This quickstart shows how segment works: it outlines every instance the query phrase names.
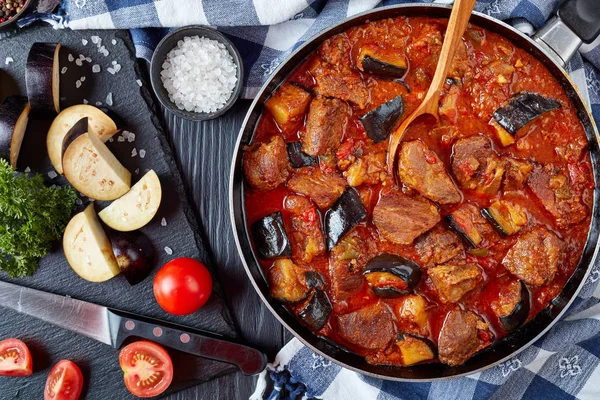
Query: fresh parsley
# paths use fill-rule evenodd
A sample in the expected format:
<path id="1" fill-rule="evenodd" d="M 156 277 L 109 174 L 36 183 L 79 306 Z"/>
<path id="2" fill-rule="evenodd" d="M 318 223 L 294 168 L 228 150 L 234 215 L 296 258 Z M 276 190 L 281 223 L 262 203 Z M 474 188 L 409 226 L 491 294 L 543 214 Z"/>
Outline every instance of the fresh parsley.
<path id="1" fill-rule="evenodd" d="M 12 277 L 21 277 L 32 275 L 38 268 L 39 260 L 50 251 L 52 242 L 60 238 L 71 215 L 77 199 L 76 191 L 71 187 L 47 187 L 44 183 L 42 176 L 38 174 L 32 177 L 18 173 L 4 160 L 0 160 L 0 269 Z"/>

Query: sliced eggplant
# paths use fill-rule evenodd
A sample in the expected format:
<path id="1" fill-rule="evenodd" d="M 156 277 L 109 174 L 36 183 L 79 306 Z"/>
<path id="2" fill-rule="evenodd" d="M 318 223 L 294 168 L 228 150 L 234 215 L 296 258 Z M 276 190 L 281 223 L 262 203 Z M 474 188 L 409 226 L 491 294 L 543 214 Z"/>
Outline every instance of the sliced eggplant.
<path id="1" fill-rule="evenodd" d="M 338 241 L 365 217 L 367 216 L 367 212 L 358 193 L 355 189 L 350 187 L 345 190 L 344 192 L 333 205 L 325 214 L 325 221 L 324 225 L 327 238 L 327 250 L 330 251 L 336 245 Z"/>
<path id="2" fill-rule="evenodd" d="M 297 168 L 308 166 L 312 166 L 317 165 L 319 161 L 318 157 L 314 157 L 307 154 L 302 151 L 302 142 L 291 142 L 287 144 L 287 151 L 292 167 Z"/>
<path id="3" fill-rule="evenodd" d="M 63 247 L 66 258 L 69 264 L 76 273 L 82 278 L 91 282 L 102 282 L 110 279 L 119 274 L 121 271 L 113 253 L 111 242 L 103 230 L 99 220 L 94 209 L 94 205 L 92 202 L 86 209 L 73 217 L 68 224 L 65 230 L 63 238 Z"/>
<path id="4" fill-rule="evenodd" d="M 59 54 L 61 45 L 54 43 L 34 43 L 29 52 L 26 64 L 26 85 L 28 98 L 33 112 L 44 114 L 56 114 L 60 112 L 60 96 L 59 92 L 60 84 L 60 77 Z"/>
<path id="5" fill-rule="evenodd" d="M 421 279 L 422 272 L 420 266 L 412 261 L 393 254 L 381 254 L 368 261 L 364 268 L 363 273 L 372 290 L 378 297 L 385 298 L 393 298 L 408 294 L 418 285 Z"/>
<path id="6" fill-rule="evenodd" d="M 465 242 L 467 244 L 473 248 L 475 248 L 487 237 L 494 234 L 493 230 L 481 214 L 479 207 L 470 203 L 466 203 L 450 214 L 446 216 L 446 220 L 451 229 L 453 229 Z"/>
<path id="7" fill-rule="evenodd" d="M 279 127 L 284 128 L 291 122 L 298 121 L 306 112 L 311 101 L 312 97 L 310 93 L 296 85 L 289 83 L 283 83 L 265 103 L 265 107 L 271 114 L 277 123 Z"/>
<path id="8" fill-rule="evenodd" d="M 324 327 L 332 311 L 332 305 L 327 295 L 324 291 L 318 289 L 314 289 L 299 311 L 298 316 L 303 323 L 309 328 L 314 331 L 319 331 Z"/>
<path id="9" fill-rule="evenodd" d="M 518 232 L 527 222 L 527 215 L 518 205 L 514 205 L 506 201 L 501 200 L 495 202 L 488 208 L 481 210 L 481 213 L 502 236 L 508 236 Z"/>
<path id="10" fill-rule="evenodd" d="M 150 170 L 125 194 L 100 212 L 99 216 L 105 224 L 114 229 L 120 231 L 130 231 L 139 229 L 146 225 L 153 219 L 157 212 L 161 203 L 162 197 L 162 190 L 160 181 L 154 170 Z"/>
<path id="11" fill-rule="evenodd" d="M 305 299 L 309 293 L 309 288 L 302 283 L 300 274 L 301 270 L 296 266 L 292 260 L 287 258 L 276 260 L 273 265 L 269 270 L 268 279 L 272 297 L 282 302 L 289 303 L 295 303 Z"/>
<path id="12" fill-rule="evenodd" d="M 115 258 L 120 269 L 130 285 L 135 285 L 143 281 L 152 271 L 154 267 L 155 255 L 154 248 L 150 240 L 145 234 L 140 231 L 124 232 L 115 232 L 110 233 L 110 240 Z"/>
<path id="13" fill-rule="evenodd" d="M 517 133 L 519 129 L 526 125 L 527 123 L 545 113 L 561 106 L 559 102 L 553 99 L 547 98 L 539 94 L 528 92 L 520 92 L 511 97 L 507 104 L 497 109 L 493 115 L 496 122 L 505 130 L 513 136 Z"/>
<path id="14" fill-rule="evenodd" d="M 305 279 L 307 287 L 312 288 L 323 290 L 325 289 L 326 284 L 325 280 L 321 274 L 315 271 L 309 271 L 305 273 Z"/>
<path id="15" fill-rule="evenodd" d="M 520 327 L 528 318 L 531 306 L 530 294 L 526 284 L 520 280 L 518 281 L 513 281 L 510 285 L 505 288 L 507 293 L 501 293 L 501 298 L 502 298 L 509 302 L 503 305 L 505 306 L 499 308 L 499 321 L 502 328 L 508 332 Z"/>
<path id="16" fill-rule="evenodd" d="M 95 133 L 87 130 L 87 122 L 82 124 L 75 124 L 79 132 L 69 132 L 69 136 L 76 135 L 76 139 L 72 141 L 64 153 L 63 158 L 63 165 L 65 176 L 74 188 L 86 196 L 98 200 L 114 200 L 124 195 L 130 190 L 131 173 L 125 169 Z M 87 132 L 82 133 L 83 129 Z"/>
<path id="17" fill-rule="evenodd" d="M 16 168 L 19 154 L 29 118 L 30 108 L 27 98 L 18 96 L 11 96 L 6 98 L 0 106 L 0 158 L 7 159 L 12 167 Z"/>
<path id="18" fill-rule="evenodd" d="M 398 56 L 398 51 L 390 52 L 385 52 L 375 49 L 370 46 L 366 46 L 361 49 L 358 59 L 357 65 L 360 70 L 372 74 L 374 74 L 390 78 L 394 78 L 398 79 L 403 78 L 407 70 L 407 64 L 405 56 Z"/>
<path id="19" fill-rule="evenodd" d="M 88 130 L 97 134 L 102 142 L 106 142 L 111 137 L 118 132 L 115 122 L 107 115 L 96 107 L 89 105 L 76 105 L 65 109 L 54 119 L 47 135 L 46 141 L 48 153 L 51 161 L 54 167 L 58 173 L 63 173 L 62 162 L 63 148 L 67 134 L 76 123 L 87 117 L 88 121 Z"/>
<path id="20" fill-rule="evenodd" d="M 62 150 L 60 154 L 61 158 L 62 159 L 68 147 L 78 138 L 84 134 L 88 133 L 89 125 L 89 121 L 88 117 L 84 117 L 78 121 L 68 130 L 66 134 L 63 138 L 62 145 Z"/>
<path id="21" fill-rule="evenodd" d="M 285 230 L 281 212 L 276 212 L 265 217 L 254 223 L 251 227 L 252 236 L 257 251 L 260 257 L 264 259 L 283 257 L 287 257 L 292 255 L 291 245 Z"/>
<path id="22" fill-rule="evenodd" d="M 434 344 L 430 340 L 412 335 L 403 333 L 399 334 L 397 342 L 395 344 L 398 348 L 402 356 L 402 365 L 405 366 L 413 365 L 417 363 L 432 360 L 437 357 L 437 350 Z"/>
<path id="23" fill-rule="evenodd" d="M 361 121 L 369 137 L 376 143 L 382 142 L 388 138 L 396 123 L 403 113 L 404 109 L 403 99 L 401 95 L 399 95 L 365 114 L 359 118 Z"/>

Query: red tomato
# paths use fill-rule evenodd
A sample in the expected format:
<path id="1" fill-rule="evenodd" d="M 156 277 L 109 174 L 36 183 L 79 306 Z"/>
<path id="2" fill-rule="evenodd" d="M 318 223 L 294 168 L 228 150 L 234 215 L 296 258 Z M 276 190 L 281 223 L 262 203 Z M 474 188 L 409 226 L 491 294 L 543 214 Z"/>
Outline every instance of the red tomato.
<path id="1" fill-rule="evenodd" d="M 82 372 L 76 364 L 68 360 L 61 360 L 53 367 L 47 379 L 44 391 L 44 400 L 75 400 L 79 399 L 83 385 L 83 379 Z"/>
<path id="2" fill-rule="evenodd" d="M 179 315 L 185 315 L 193 313 L 202 307 L 208 300 L 212 291 L 212 279 L 208 270 L 203 264 L 196 260 L 189 258 L 178 258 L 169 262 L 162 267 L 157 274 L 154 280 L 154 294 L 159 305 L 166 311 L 172 314 Z"/>
<path id="3" fill-rule="evenodd" d="M 170 356 L 160 345 L 147 341 L 139 341 L 130 344 L 121 351 L 119 358 L 120 366 L 124 373 L 124 380 L 127 388 L 133 395 L 144 398 L 157 396 L 164 392 L 172 382 L 173 376 L 173 365 Z"/>
<path id="4" fill-rule="evenodd" d="M 26 344 L 20 340 L 11 338 L 1 341 L 0 342 L 0 376 L 28 376 L 32 374 L 32 358 L 29 350 Z"/>

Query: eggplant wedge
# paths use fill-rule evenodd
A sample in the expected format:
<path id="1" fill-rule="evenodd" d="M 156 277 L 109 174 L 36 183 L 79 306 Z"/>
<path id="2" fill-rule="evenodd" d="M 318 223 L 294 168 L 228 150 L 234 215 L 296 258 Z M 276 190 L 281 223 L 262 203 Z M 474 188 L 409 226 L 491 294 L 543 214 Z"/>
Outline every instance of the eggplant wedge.
<path id="1" fill-rule="evenodd" d="M 422 273 L 420 266 L 412 261 L 393 254 L 381 254 L 368 261 L 364 268 L 363 273 L 369 285 L 375 294 L 381 298 L 393 298 L 408 294 L 413 291 L 420 281 Z"/>
<path id="2" fill-rule="evenodd" d="M 145 234 L 140 231 L 134 231 L 130 232 L 111 232 L 110 237 L 113 253 L 121 272 L 125 277 L 130 285 L 135 285 L 141 282 L 149 276 L 154 267 L 155 255 L 154 248 L 150 240 Z"/>
<path id="3" fill-rule="evenodd" d="M 139 229 L 145 226 L 153 219 L 157 212 L 161 203 L 162 197 L 162 190 L 160 180 L 154 170 L 150 170 L 124 195 L 113 202 L 99 213 L 99 217 L 105 224 L 114 229 L 120 231 L 131 231 Z"/>
<path id="4" fill-rule="evenodd" d="M 276 212 L 265 217 L 252 224 L 251 229 L 253 239 L 257 252 L 261 258 L 266 259 L 281 257 L 290 257 L 292 253 L 290 242 L 285 230 L 281 212 Z"/>
<path id="5" fill-rule="evenodd" d="M 322 290 L 326 289 L 325 288 L 326 284 L 325 280 L 321 274 L 315 271 L 309 271 L 305 273 L 305 278 L 306 284 L 308 288 L 314 288 Z"/>
<path id="6" fill-rule="evenodd" d="M 27 58 L 25 78 L 28 98 L 33 112 L 43 114 L 58 114 L 60 111 L 60 75 L 59 56 L 61 45 L 54 43 L 34 43 L 31 48 Z"/>
<path id="7" fill-rule="evenodd" d="M 330 251 L 345 234 L 346 234 L 363 219 L 367 216 L 367 212 L 358 193 L 355 189 L 350 187 L 345 190 L 344 192 L 333 205 L 325 214 L 325 221 L 324 225 L 327 239 L 327 250 Z"/>
<path id="8" fill-rule="evenodd" d="M 502 304 L 496 308 L 500 324 L 505 331 L 509 332 L 521 326 L 528 318 L 531 306 L 531 302 L 529 290 L 524 282 L 520 280 L 514 281 L 503 289 L 500 293 L 500 299 L 503 300 Z"/>
<path id="9" fill-rule="evenodd" d="M 333 308 L 331 303 L 327 295 L 324 291 L 315 288 L 309 297 L 302 306 L 298 314 L 298 316 L 303 323 L 305 325 L 313 331 L 319 331 L 325 326 Z"/>
<path id="10" fill-rule="evenodd" d="M 369 46 L 366 46 L 361 49 L 358 59 L 357 64 L 358 69 L 361 71 L 394 79 L 399 79 L 403 78 L 407 70 L 407 64 L 405 56 L 400 57 L 395 53 L 385 53 L 381 50 L 377 50 Z"/>
<path id="11" fill-rule="evenodd" d="M 285 83 L 275 91 L 275 92 L 265 103 L 265 107 L 271 114 L 280 128 L 286 128 L 289 124 L 299 120 L 306 112 L 311 101 L 312 97 L 310 93 L 296 85 L 289 83 Z"/>
<path id="12" fill-rule="evenodd" d="M 432 360 L 437 357 L 437 350 L 432 342 L 427 339 L 408 334 L 399 334 L 398 339 L 395 345 L 399 350 L 402 357 L 402 365 L 405 366 L 413 365 L 422 362 Z"/>
<path id="13" fill-rule="evenodd" d="M 76 105 L 65 109 L 54 119 L 48 132 L 46 140 L 47 149 L 49 157 L 54 167 L 58 173 L 63 174 L 62 162 L 63 148 L 67 134 L 76 123 L 87 117 L 88 121 L 88 130 L 96 133 L 103 143 L 118 132 L 115 122 L 107 115 L 96 107 L 89 105 Z"/>
<path id="14" fill-rule="evenodd" d="M 527 215 L 518 205 L 514 205 L 506 201 L 501 200 L 495 202 L 485 209 L 481 209 L 481 213 L 502 236 L 508 236 L 517 233 L 527 222 Z"/>
<path id="15" fill-rule="evenodd" d="M 403 115 L 404 107 L 402 96 L 398 94 L 398 96 L 381 105 L 375 109 L 370 111 L 359 118 L 363 125 L 369 137 L 376 143 L 382 142 L 388 138 L 397 121 Z"/>
<path id="16" fill-rule="evenodd" d="M 301 281 L 300 268 L 291 260 L 286 258 L 276 260 L 273 265 L 269 270 L 268 277 L 269 286 L 272 297 L 284 303 L 296 303 L 306 298 L 309 293 L 309 288 L 304 285 Z"/>
<path id="17" fill-rule="evenodd" d="M 114 200 L 122 196 L 130 190 L 131 173 L 121 165 L 117 159 L 95 133 L 88 130 L 87 122 L 80 124 L 76 124 L 72 132 L 67 133 L 67 137 L 78 136 L 69 145 L 63 155 L 63 165 L 65 177 L 73 187 L 87 197 L 98 200 Z"/>
<path id="18" fill-rule="evenodd" d="M 499 108 L 494 112 L 493 116 L 498 125 L 513 136 L 524 126 L 532 120 L 551 110 L 561 107 L 560 103 L 553 99 L 547 98 L 538 94 L 529 92 L 521 92 L 512 96 L 509 100 L 507 104 Z"/>
<path id="19" fill-rule="evenodd" d="M 111 243 L 104 231 L 97 216 L 92 202 L 84 211 L 77 214 L 70 220 L 65 230 L 63 238 L 63 247 L 66 258 L 72 269 L 82 278 L 91 282 L 102 282 L 110 279 L 117 275 L 121 272 L 113 252 Z"/>
<path id="20" fill-rule="evenodd" d="M 17 162 L 29 118 L 30 108 L 27 98 L 18 96 L 11 96 L 6 98 L 0 106 L 0 158 L 7 159 L 13 168 L 17 168 Z"/>
<path id="21" fill-rule="evenodd" d="M 314 157 L 307 154 L 302 151 L 302 142 L 291 142 L 286 145 L 289 158 L 291 164 L 293 168 L 298 168 L 317 165 L 319 161 L 318 157 Z"/>

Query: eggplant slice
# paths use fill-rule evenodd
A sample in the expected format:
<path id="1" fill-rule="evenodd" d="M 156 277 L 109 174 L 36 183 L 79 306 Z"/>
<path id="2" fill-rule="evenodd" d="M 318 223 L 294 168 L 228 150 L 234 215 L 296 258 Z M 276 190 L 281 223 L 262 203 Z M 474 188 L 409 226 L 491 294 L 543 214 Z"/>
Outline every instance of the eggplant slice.
<path id="1" fill-rule="evenodd" d="M 118 232 L 114 231 L 109 236 L 112 247 L 118 266 L 130 285 L 135 285 L 143 281 L 151 272 L 154 267 L 155 257 L 155 250 L 150 240 L 145 234 L 140 231 L 124 232 Z"/>
<path id="2" fill-rule="evenodd" d="M 281 212 L 276 212 L 265 217 L 254 223 L 251 227 L 252 236 L 258 253 L 261 258 L 265 259 L 281 257 L 288 257 L 292 255 L 291 245 L 285 230 Z"/>
<path id="3" fill-rule="evenodd" d="M 382 142 L 388 138 L 398 119 L 402 116 L 404 109 L 403 99 L 401 95 L 399 95 L 365 114 L 359 118 L 363 125 L 369 137 L 376 143 Z"/>
<path id="4" fill-rule="evenodd" d="M 404 333 L 398 335 L 397 341 L 395 344 L 398 348 L 402 356 L 402 364 L 405 366 L 413 365 L 422 362 L 432 360 L 437 357 L 437 350 L 434 344 L 430 340 L 413 335 Z"/>
<path id="5" fill-rule="evenodd" d="M 360 70 L 368 73 L 383 76 L 388 78 L 397 79 L 403 78 L 407 70 L 407 65 L 405 57 L 398 57 L 397 54 L 385 54 L 380 51 L 373 51 L 373 48 L 365 47 L 361 49 L 358 59 L 357 65 Z"/>
<path id="6" fill-rule="evenodd" d="M 497 201 L 490 205 L 490 207 L 481 210 L 481 213 L 500 234 L 505 237 L 516 233 L 520 231 L 521 227 L 527 223 L 527 215 L 520 207 L 501 200 L 502 201 Z"/>
<path id="7" fill-rule="evenodd" d="M 306 284 L 308 288 L 315 288 L 320 290 L 324 290 L 326 285 L 326 284 L 325 280 L 321 274 L 315 271 L 309 271 L 305 273 L 305 278 Z"/>
<path id="8" fill-rule="evenodd" d="M 17 162 L 29 118 L 30 108 L 27 98 L 18 96 L 11 96 L 6 98 L 0 106 L 0 157 L 8 160 L 13 168 L 17 168 Z"/>
<path id="9" fill-rule="evenodd" d="M 302 142 L 291 142 L 286 145 L 288 154 L 292 167 L 298 168 L 317 165 L 319 161 L 318 157 L 314 157 L 307 154 L 302 151 Z"/>
<path id="10" fill-rule="evenodd" d="M 313 331 L 319 331 L 324 327 L 332 311 L 332 305 L 327 295 L 323 290 L 315 289 L 310 295 L 308 299 L 306 300 L 298 314 L 298 316 L 303 323 Z"/>
<path id="11" fill-rule="evenodd" d="M 364 218 L 367 216 L 367 212 L 358 193 L 355 189 L 350 187 L 345 190 L 344 192 L 333 205 L 325 214 L 325 230 L 327 238 L 327 251 L 330 251 L 336 245 L 339 240 Z"/>
<path id="12" fill-rule="evenodd" d="M 26 63 L 26 83 L 27 93 L 31 107 L 34 112 L 46 114 L 60 113 L 60 96 L 59 92 L 60 84 L 60 77 L 59 54 L 61 45 L 56 43 L 34 43 L 31 48 Z"/>
<path id="13" fill-rule="evenodd" d="M 493 115 L 495 120 L 501 127 L 514 136 L 518 131 L 522 127 L 532 120 L 551 110 L 561 107 L 560 103 L 553 99 L 547 98 L 538 94 L 529 92 L 520 92 L 510 98 L 508 104 L 501 107 L 496 110 Z"/>
<path id="14" fill-rule="evenodd" d="M 528 318 L 531 306 L 530 294 L 526 285 L 523 281 L 519 280 L 519 295 L 518 300 L 514 305 L 509 314 L 499 316 L 499 321 L 501 326 L 505 331 L 509 332 L 521 326 Z"/>
<path id="15" fill-rule="evenodd" d="M 422 273 L 420 266 L 412 261 L 393 254 L 381 254 L 368 261 L 364 268 L 363 273 L 371 288 L 376 295 L 381 298 L 393 298 L 408 294 L 417 286 L 420 281 Z"/>

